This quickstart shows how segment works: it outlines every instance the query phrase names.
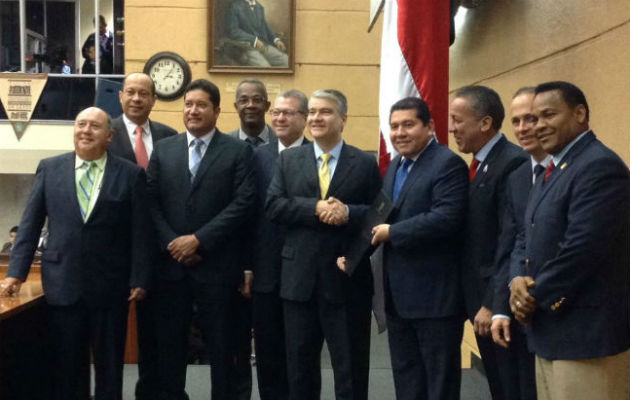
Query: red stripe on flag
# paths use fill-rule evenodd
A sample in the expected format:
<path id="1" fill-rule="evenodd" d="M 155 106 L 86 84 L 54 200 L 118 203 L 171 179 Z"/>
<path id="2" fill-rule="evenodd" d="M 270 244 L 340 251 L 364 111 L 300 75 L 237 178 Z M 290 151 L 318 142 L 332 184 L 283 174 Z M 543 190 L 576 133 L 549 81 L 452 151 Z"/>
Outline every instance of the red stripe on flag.
<path id="1" fill-rule="evenodd" d="M 385 141 L 382 132 L 379 132 L 379 138 L 380 140 L 378 156 L 378 165 L 382 176 L 384 177 L 388 166 L 392 156 L 388 153 Z"/>
<path id="2" fill-rule="evenodd" d="M 449 1 L 441 0 L 398 0 L 398 39 L 401 49 L 420 95 L 428 104 L 435 122 L 438 140 L 443 144 L 448 144 L 448 96 L 450 21 L 450 8 Z"/>

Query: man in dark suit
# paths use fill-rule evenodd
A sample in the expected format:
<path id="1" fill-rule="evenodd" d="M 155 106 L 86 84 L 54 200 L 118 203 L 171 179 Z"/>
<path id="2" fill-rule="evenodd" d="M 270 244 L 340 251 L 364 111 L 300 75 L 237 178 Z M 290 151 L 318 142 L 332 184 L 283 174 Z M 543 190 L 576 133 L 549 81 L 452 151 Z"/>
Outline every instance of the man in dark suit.
<path id="1" fill-rule="evenodd" d="M 532 114 L 533 87 L 524 87 L 516 92 L 511 103 L 511 120 L 518 143 L 530 156 L 530 162 L 525 162 L 510 174 L 507 183 L 505 213 L 502 224 L 496 258 L 497 268 L 494 291 L 492 324 L 491 329 L 493 340 L 498 345 L 508 349 L 509 362 L 502 365 L 500 371 L 503 379 L 506 398 L 517 400 L 536 400 L 534 356 L 528 349 L 524 329 L 514 321 L 509 307 L 510 259 L 517 259 L 521 256 L 520 251 L 515 251 L 514 244 L 517 236 L 523 236 L 525 228 L 523 222 L 528 196 L 535 179 L 539 178 L 550 161 L 550 157 L 542 148 L 535 135 L 534 129 L 537 118 Z"/>
<path id="2" fill-rule="evenodd" d="M 111 121 L 105 112 L 97 108 L 89 108 L 79 113 L 75 123 L 74 140 L 75 152 L 42 160 L 22 218 L 7 277 L 3 282 L 3 294 L 16 293 L 27 276 L 45 219 L 48 218 L 48 245 L 42 256 L 42 281 L 49 314 L 49 330 L 53 344 L 54 364 L 50 369 L 55 376 L 54 398 L 62 400 L 78 398 L 91 349 L 94 362 L 97 399 L 122 399 L 122 376 L 128 301 L 144 298 L 149 275 L 148 248 L 144 233 L 148 220 L 146 207 L 145 175 L 142 169 L 106 151 L 112 136 Z"/>
<path id="3" fill-rule="evenodd" d="M 362 398 L 361 391 L 367 396 L 367 373 L 369 369 L 369 339 L 370 335 L 372 280 L 368 259 L 365 259 L 350 278 L 336 267 L 336 259 L 356 234 L 369 207 L 380 189 L 381 181 L 375 158 L 343 142 L 342 133 L 346 121 L 347 103 L 345 96 L 337 90 L 318 90 L 310 98 L 307 125 L 315 143 L 286 150 L 279 155 L 276 169 L 268 190 L 266 213 L 271 221 L 284 226 L 286 233 L 281 255 L 282 263 L 280 294 L 283 300 L 289 384 L 289 400 L 319 399 L 319 360 L 324 338 L 331 354 L 337 399 Z"/>
<path id="4" fill-rule="evenodd" d="M 271 110 L 271 123 L 276 132 L 277 142 L 257 147 L 254 152 L 254 163 L 257 179 L 257 198 L 256 231 L 253 246 L 253 288 L 252 292 L 253 304 L 253 322 L 256 345 L 256 365 L 259 392 L 261 400 L 287 400 L 289 391 L 288 384 L 284 332 L 284 321 L 282 309 L 282 301 L 279 294 L 280 285 L 281 252 L 284 241 L 284 229 L 270 222 L 264 214 L 264 205 L 269 184 L 273 175 L 275 164 L 279 154 L 286 149 L 310 143 L 303 135 L 308 109 L 308 98 L 299 90 L 289 90 L 278 95 Z"/>
<path id="5" fill-rule="evenodd" d="M 263 82 L 254 78 L 246 78 L 237 85 L 234 106 L 239 116 L 240 124 L 239 129 L 229 132 L 230 136 L 246 141 L 254 147 L 276 141 L 275 133 L 271 127 L 265 123 L 265 115 L 269 109 L 271 104 L 268 99 L 267 91 Z"/>
<path id="6" fill-rule="evenodd" d="M 245 46 L 245 55 L 247 59 L 246 65 L 262 67 L 288 67 L 288 58 L 285 44 L 269 27 L 266 21 L 262 5 L 257 0 L 233 0 L 228 9 L 226 16 L 226 33 L 229 38 L 235 41 L 240 42 Z"/>
<path id="7" fill-rule="evenodd" d="M 251 165 L 252 148 L 246 144 L 216 130 L 216 121 L 220 112 L 220 96 L 218 88 L 208 80 L 199 79 L 188 85 L 184 99 L 184 122 L 187 132 L 161 140 L 155 145 L 148 171 L 148 186 L 154 224 L 158 234 L 162 256 L 158 266 L 157 279 L 154 299 L 158 326 L 159 368 L 162 399 L 188 399 L 185 390 L 187 343 L 193 308 L 196 309 L 211 365 L 212 399 L 234 399 L 233 389 L 228 382 L 230 359 L 229 343 L 232 336 L 229 303 L 239 281 L 241 240 L 244 225 L 251 214 L 255 201 L 255 183 Z"/>
<path id="8" fill-rule="evenodd" d="M 504 110 L 498 94 L 491 89 L 483 86 L 469 86 L 457 90 L 450 106 L 449 130 L 453 135 L 459 150 L 464 153 L 473 153 L 473 158 L 469 172 L 470 183 L 467 221 L 465 232 L 465 243 L 462 255 L 462 280 L 467 313 L 474 327 L 475 334 L 493 399 L 505 399 L 499 372 L 499 360 L 503 360 L 507 353 L 504 349 L 494 344 L 490 334 L 494 285 L 495 265 L 494 261 L 505 204 L 505 189 L 508 175 L 527 159 L 525 153 L 517 146 L 509 142 L 500 131 L 504 116 Z"/>
<path id="9" fill-rule="evenodd" d="M 547 82 L 537 86 L 533 103 L 534 113 L 538 119 L 535 129 L 536 135 L 545 151 L 552 155 L 552 161 L 541 179 L 533 187 L 525 214 L 524 256 L 512 270 L 523 272 L 512 279 L 510 305 L 517 319 L 528 326 L 527 335 L 529 346 L 536 355 L 536 380 L 539 399 L 628 399 L 630 395 L 629 375 L 630 371 L 630 276 L 629 272 L 630 258 L 630 175 L 627 167 L 619 157 L 599 141 L 589 127 L 589 108 L 582 90 L 567 82 Z"/>
<path id="10" fill-rule="evenodd" d="M 386 224 L 374 226 L 372 244 L 385 243 L 384 254 L 385 285 L 388 337 L 397 399 L 460 399 L 461 355 L 460 344 L 462 339 L 464 314 L 459 274 L 461 243 L 461 230 L 465 222 L 468 191 L 468 177 L 466 163 L 434 138 L 434 124 L 427 104 L 422 99 L 410 97 L 398 101 L 390 109 L 390 133 L 392 144 L 399 154 L 389 165 L 383 184 L 383 191 L 391 196 L 395 207 Z"/>
<path id="11" fill-rule="evenodd" d="M 159 140 L 177 133 L 173 128 L 148 119 L 156 99 L 154 83 L 150 77 L 143 73 L 132 73 L 125 78 L 122 89 L 119 93 L 119 98 L 124 114 L 113 120 L 114 135 L 109 149 L 111 153 L 127 159 L 139 165 L 146 170 L 155 143 Z M 136 304 L 138 341 L 138 381 L 136 385 L 136 400 L 152 400 L 157 398 L 157 390 L 158 386 L 156 328 L 151 291 L 149 291 L 146 299 Z M 158 252 L 158 244 L 152 228 L 145 233 L 154 245 L 154 251 Z"/>

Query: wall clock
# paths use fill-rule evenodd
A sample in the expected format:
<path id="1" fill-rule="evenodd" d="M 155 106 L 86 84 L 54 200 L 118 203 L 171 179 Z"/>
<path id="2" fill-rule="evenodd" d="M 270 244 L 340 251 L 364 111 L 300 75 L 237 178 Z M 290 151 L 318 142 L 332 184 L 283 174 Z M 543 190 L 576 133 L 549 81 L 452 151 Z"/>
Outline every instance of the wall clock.
<path id="1" fill-rule="evenodd" d="M 191 79 L 191 73 L 189 65 L 182 57 L 175 53 L 171 52 L 159 52 L 153 56 L 146 62 L 143 72 L 151 76 L 155 84 L 156 92 L 157 97 L 162 100 L 174 100 L 180 98 Z"/>

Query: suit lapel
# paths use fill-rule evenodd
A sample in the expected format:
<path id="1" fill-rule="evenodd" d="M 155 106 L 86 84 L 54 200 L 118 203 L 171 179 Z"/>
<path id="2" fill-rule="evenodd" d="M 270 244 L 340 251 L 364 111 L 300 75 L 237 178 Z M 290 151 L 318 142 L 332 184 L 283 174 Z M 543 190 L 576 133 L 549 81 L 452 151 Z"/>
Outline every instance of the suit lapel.
<path id="1" fill-rule="evenodd" d="M 396 205 L 399 206 L 403 202 L 410 187 L 414 181 L 422 177 L 422 171 L 428 167 L 424 164 L 430 163 L 434 149 L 438 144 L 434 141 L 423 151 L 415 162 L 404 183 L 399 195 L 397 199 Z"/>
<path id="2" fill-rule="evenodd" d="M 83 221 L 81 213 L 77 195 L 76 182 L 75 162 L 76 158 L 76 154 L 72 153 L 64 163 L 62 167 L 63 174 L 65 175 L 65 179 L 63 179 L 63 184 L 65 188 L 65 193 L 67 194 L 68 202 L 72 207 L 74 216 L 79 220 Z"/>
<path id="3" fill-rule="evenodd" d="M 119 170 L 120 165 L 114 158 L 110 153 L 108 156 L 105 165 L 104 173 L 101 182 L 101 188 L 93 208 L 86 222 L 89 223 L 97 214 L 99 210 L 102 206 L 101 205 L 103 197 L 112 192 L 111 186 L 119 183 L 117 177 Z"/>
<path id="4" fill-rule="evenodd" d="M 131 160 L 135 160 L 135 156 L 127 128 L 121 116 L 121 117 L 114 119 L 114 129 L 118 134 L 114 135 L 114 139 L 121 150 L 121 155 L 125 158 Z"/>
<path id="5" fill-rule="evenodd" d="M 346 177 L 353 169 L 355 164 L 353 160 L 354 154 L 350 151 L 345 143 L 342 146 L 339 158 L 336 165 L 334 174 L 330 183 L 327 195 L 327 197 L 336 193 L 343 183 Z"/>
<path id="6" fill-rule="evenodd" d="M 497 141 L 488 154 L 484 160 L 479 166 L 478 170 L 470 186 L 470 189 L 473 190 L 480 186 L 484 184 L 488 170 L 489 170 L 493 167 L 493 163 L 496 158 L 500 153 L 508 140 L 502 135 L 501 138 Z"/>
<path id="7" fill-rule="evenodd" d="M 316 162 L 315 155 L 313 145 L 311 144 L 301 152 L 301 160 L 300 165 L 305 167 L 301 168 L 305 176 L 305 182 L 307 185 L 309 192 L 314 194 L 314 196 L 320 198 L 320 193 L 318 171 L 317 160 Z"/>
<path id="8" fill-rule="evenodd" d="M 208 168 L 214 163 L 221 153 L 221 149 L 224 143 L 223 140 L 222 133 L 217 129 L 214 134 L 202 159 L 199 168 L 195 177 L 192 183 L 191 191 L 194 191 L 203 175 L 207 172 Z"/>

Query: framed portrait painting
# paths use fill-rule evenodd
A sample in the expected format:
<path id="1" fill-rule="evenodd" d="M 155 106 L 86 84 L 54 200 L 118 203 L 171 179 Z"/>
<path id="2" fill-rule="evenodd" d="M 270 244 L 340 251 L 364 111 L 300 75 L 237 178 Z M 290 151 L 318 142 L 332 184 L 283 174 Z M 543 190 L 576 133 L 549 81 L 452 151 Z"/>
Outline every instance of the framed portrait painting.
<path id="1" fill-rule="evenodd" d="M 295 0 L 208 0 L 208 70 L 213 73 L 222 72 L 255 73 L 293 73 L 294 69 L 295 49 L 294 45 L 295 17 Z"/>

